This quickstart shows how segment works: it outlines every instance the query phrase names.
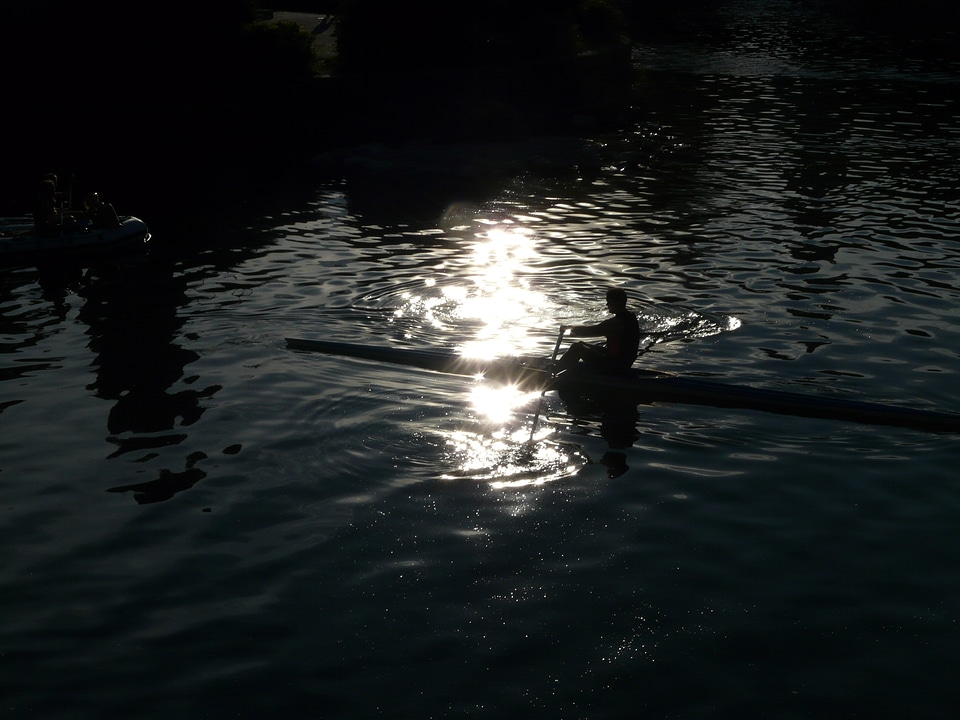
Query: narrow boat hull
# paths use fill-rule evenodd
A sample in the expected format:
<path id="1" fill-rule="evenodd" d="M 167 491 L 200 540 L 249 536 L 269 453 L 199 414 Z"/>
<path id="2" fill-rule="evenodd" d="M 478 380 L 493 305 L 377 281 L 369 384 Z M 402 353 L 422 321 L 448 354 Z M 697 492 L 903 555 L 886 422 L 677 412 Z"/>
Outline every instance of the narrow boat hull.
<path id="1" fill-rule="evenodd" d="M 960 415 L 930 410 L 924 410 L 859 400 L 723 383 L 701 378 L 677 376 L 633 370 L 624 377 L 617 379 L 598 377 L 557 377 L 557 387 L 561 392 L 587 394 L 594 398 L 627 398 L 638 404 L 672 403 L 758 411 L 800 417 L 818 418 L 867 424 L 897 426 L 936 432 L 960 432 Z"/>
<path id="2" fill-rule="evenodd" d="M 434 351 L 370 346 L 346 343 L 287 338 L 287 346 L 292 349 L 359 358 L 414 367 L 451 374 L 485 377 L 516 384 L 531 390 L 558 390 L 561 394 L 583 396 L 602 401 L 614 399 L 639 404 L 674 403 L 753 410 L 793 416 L 820 418 L 870 424 L 898 426 L 937 432 L 960 432 L 960 415 L 849 399 L 729 384 L 701 378 L 679 376 L 668 373 L 634 368 L 620 373 L 598 373 L 579 368 L 554 376 L 549 372 L 548 361 L 538 358 L 517 358 L 488 361 L 469 359 L 448 351 Z"/>
<path id="3" fill-rule="evenodd" d="M 51 237 L 42 237 L 30 232 L 23 232 L 8 236 L 0 237 L 0 267 L 21 267 L 80 257 L 104 256 L 144 250 L 151 236 L 145 223 L 137 217 L 130 216 L 122 218 L 120 226 L 113 228 L 92 228 Z"/>
<path id="4" fill-rule="evenodd" d="M 553 381 L 547 367 L 547 361 L 539 358 L 481 359 L 468 358 L 450 351 L 434 350 L 419 350 L 391 347 L 373 346 L 327 341 L 286 338 L 287 346 L 292 349 L 385 362 L 450 374 L 472 377 L 479 376 L 520 385 L 526 389 L 537 390 L 549 388 Z"/>

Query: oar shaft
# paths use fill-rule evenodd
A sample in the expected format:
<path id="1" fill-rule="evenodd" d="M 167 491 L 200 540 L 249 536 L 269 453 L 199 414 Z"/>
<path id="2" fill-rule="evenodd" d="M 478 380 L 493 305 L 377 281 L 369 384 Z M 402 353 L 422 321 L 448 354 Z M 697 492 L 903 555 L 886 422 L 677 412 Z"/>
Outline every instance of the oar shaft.
<path id="1" fill-rule="evenodd" d="M 560 329 L 550 361 L 549 367 L 552 375 L 554 374 L 556 359 L 566 330 L 566 326 L 561 325 Z"/>
<path id="2" fill-rule="evenodd" d="M 560 329 L 550 361 L 549 368 L 551 376 L 555 375 L 555 364 L 557 355 L 567 328 L 561 324 Z M 535 433 L 540 417 L 547 388 L 544 388 L 540 396 L 536 413 L 532 422 L 530 438 L 529 442 L 532 443 L 534 439 Z"/>

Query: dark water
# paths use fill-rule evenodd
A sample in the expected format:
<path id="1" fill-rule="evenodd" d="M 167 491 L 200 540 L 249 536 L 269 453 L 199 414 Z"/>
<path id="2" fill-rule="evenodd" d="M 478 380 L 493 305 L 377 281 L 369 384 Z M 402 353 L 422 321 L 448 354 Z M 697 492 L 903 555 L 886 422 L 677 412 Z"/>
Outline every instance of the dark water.
<path id="1" fill-rule="evenodd" d="M 960 493 L 956 436 L 747 412 L 673 405 L 588 408 L 458 378 L 286 350 L 284 336 L 548 355 L 559 323 L 601 317 L 604 286 L 627 287 L 652 343 L 643 364 L 761 386 L 956 410 L 960 348 L 960 114 L 957 64 L 847 35 L 831 19 L 786 3 L 742 3 L 722 36 L 637 47 L 644 102 L 633 125 L 587 142 L 552 137 L 485 147 L 364 147 L 324 158 L 321 177 L 284 200 L 217 209 L 206 225 L 154 238 L 158 250 L 143 264 L 56 275 L 29 269 L 0 276 L 0 476 L 6 561 L 0 574 L 0 705 L 4 718 L 461 717 L 491 718 L 948 717 L 957 705 Z"/>

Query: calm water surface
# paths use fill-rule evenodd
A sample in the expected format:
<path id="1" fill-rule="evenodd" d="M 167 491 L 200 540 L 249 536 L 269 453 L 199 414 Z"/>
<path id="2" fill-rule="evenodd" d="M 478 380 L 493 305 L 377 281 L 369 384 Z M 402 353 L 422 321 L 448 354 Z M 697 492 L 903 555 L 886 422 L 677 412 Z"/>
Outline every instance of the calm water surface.
<path id="1" fill-rule="evenodd" d="M 788 3 L 741 3 L 730 33 L 706 41 L 639 46 L 644 102 L 631 126 L 585 141 L 550 138 L 483 147 L 364 147 L 323 159 L 321 177 L 287 202 L 225 210 L 204 229 L 155 239 L 158 250 L 142 264 L 54 276 L 31 269 L 0 275 L 0 476 L 6 561 L 0 574 L 0 697 L 3 718 L 461 717 L 492 718 L 946 717 L 957 704 L 960 490 L 956 436 L 689 406 L 582 407 L 481 382 L 285 349 L 283 337 L 299 336 L 412 347 L 451 346 L 473 353 L 551 353 L 559 324 L 603 317 L 602 290 L 611 283 L 628 288 L 651 345 L 641 364 L 761 386 L 951 410 L 960 407 L 960 165 L 959 67 L 880 50 L 814 14 L 800 23 Z"/>

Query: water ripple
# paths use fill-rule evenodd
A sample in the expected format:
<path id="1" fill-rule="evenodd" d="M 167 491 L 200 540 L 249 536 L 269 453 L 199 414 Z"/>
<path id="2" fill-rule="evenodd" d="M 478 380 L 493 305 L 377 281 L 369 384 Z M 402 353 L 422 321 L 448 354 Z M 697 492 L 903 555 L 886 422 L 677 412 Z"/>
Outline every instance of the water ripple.
<path id="1" fill-rule="evenodd" d="M 591 141 L 547 140 L 509 147 L 345 148 L 335 159 L 344 176 L 317 180 L 312 199 L 283 201 L 238 238 L 225 232 L 207 247 L 124 274 L 22 271 L 0 275 L 0 464 L 9 555 L 2 574 L 2 638 L 10 680 L 4 708 L 48 717 L 127 716 L 146 706 L 157 716 L 235 715 L 424 716 L 562 716 L 575 707 L 594 717 L 810 715 L 828 705 L 869 715 L 947 717 L 955 692 L 939 679 L 956 658 L 957 550 L 948 539 L 960 520 L 955 436 L 705 406 L 597 404 L 406 368 L 287 350 L 285 335 L 421 348 L 470 346 L 548 357 L 562 323 L 603 319 L 605 287 L 625 286 L 646 334 L 640 365 L 764 387 L 950 409 L 959 405 L 960 123 L 955 62 L 914 61 L 839 32 L 822 22 L 823 3 L 738 2 L 722 3 L 729 26 L 703 29 L 709 45 L 640 46 L 642 120 Z M 490 182 L 467 194 L 461 182 L 479 169 Z M 548 166 L 529 164 L 547 148 L 556 153 Z"/>

